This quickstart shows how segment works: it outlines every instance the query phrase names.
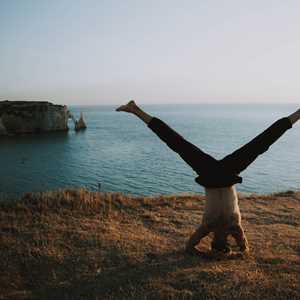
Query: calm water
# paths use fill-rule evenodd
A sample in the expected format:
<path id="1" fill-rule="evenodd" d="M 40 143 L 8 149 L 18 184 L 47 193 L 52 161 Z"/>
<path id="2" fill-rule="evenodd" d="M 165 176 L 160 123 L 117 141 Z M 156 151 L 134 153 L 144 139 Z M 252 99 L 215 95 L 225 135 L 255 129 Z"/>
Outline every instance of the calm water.
<path id="1" fill-rule="evenodd" d="M 0 143 L 0 193 L 7 196 L 33 191 L 42 191 L 73 186 L 97 190 L 100 182 L 102 191 L 117 191 L 135 194 L 166 194 L 184 192 L 203 192 L 203 188 L 194 182 L 195 174 L 177 155 L 170 150 L 139 120 L 128 114 L 114 112 L 114 107 L 100 106 L 96 107 L 74 107 L 70 109 L 77 115 L 82 111 L 89 127 L 85 132 L 75 133 L 70 122 L 71 130 L 65 134 L 56 134 L 1 138 Z M 158 106 L 143 106 L 146 110 L 167 122 L 189 140 L 217 158 L 221 158 L 248 141 L 278 118 L 296 110 L 297 105 L 160 105 Z M 258 159 L 243 173 L 244 183 L 238 186 L 239 191 L 263 193 L 292 189 L 300 189 L 300 127 L 298 123 L 294 128 L 289 131 L 265 154 Z"/>

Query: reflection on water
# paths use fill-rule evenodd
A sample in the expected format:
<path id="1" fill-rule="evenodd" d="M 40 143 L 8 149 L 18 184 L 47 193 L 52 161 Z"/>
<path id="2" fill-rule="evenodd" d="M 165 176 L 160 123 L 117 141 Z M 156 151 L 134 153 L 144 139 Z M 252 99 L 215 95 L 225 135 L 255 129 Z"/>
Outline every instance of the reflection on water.
<path id="1" fill-rule="evenodd" d="M 194 182 L 195 173 L 175 154 L 171 151 L 139 120 L 127 114 L 114 112 L 114 107 L 103 106 L 101 107 L 76 107 L 71 109 L 77 113 L 83 111 L 88 127 L 86 131 L 76 132 L 71 128 L 69 132 L 59 132 L 47 134 L 18 136 L 19 137 L 0 137 L 0 193 L 9 195 L 32 191 L 41 191 L 74 186 L 86 187 L 97 191 L 100 183 L 104 191 L 118 191 L 135 194 L 164 194 L 191 191 L 192 192 L 203 192 L 202 188 Z M 294 105 L 225 105 L 221 106 L 211 105 L 190 105 L 188 106 L 146 106 L 147 110 L 166 121 L 188 139 L 217 158 L 223 157 L 255 136 L 277 118 L 284 116 L 296 109 Z M 261 157 L 248 169 L 243 173 L 244 183 L 238 187 L 240 191 L 251 192 L 268 192 L 300 188 L 300 138 L 300 127 L 296 125 L 270 149 L 270 151 Z"/>

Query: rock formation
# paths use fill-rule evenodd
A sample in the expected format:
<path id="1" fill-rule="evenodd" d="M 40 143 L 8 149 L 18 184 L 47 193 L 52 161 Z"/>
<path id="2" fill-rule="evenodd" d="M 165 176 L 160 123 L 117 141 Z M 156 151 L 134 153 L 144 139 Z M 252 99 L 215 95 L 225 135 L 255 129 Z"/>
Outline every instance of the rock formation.
<path id="1" fill-rule="evenodd" d="M 68 131 L 68 120 L 67 107 L 62 105 L 57 105 L 47 102 L 19 101 L 0 101 L 0 135 L 10 135 L 30 133 L 35 133 L 55 131 Z"/>
<path id="2" fill-rule="evenodd" d="M 75 116 L 69 111 L 67 111 L 68 117 L 69 118 L 73 120 L 75 128 L 74 126 L 75 131 L 78 131 L 83 130 L 87 128 L 85 121 L 84 121 L 82 112 L 81 111 L 79 120 L 76 120 Z"/>
<path id="3" fill-rule="evenodd" d="M 75 122 L 75 130 L 78 131 L 80 130 L 88 128 L 87 127 L 85 121 L 84 121 L 82 112 L 81 112 L 79 120 Z"/>

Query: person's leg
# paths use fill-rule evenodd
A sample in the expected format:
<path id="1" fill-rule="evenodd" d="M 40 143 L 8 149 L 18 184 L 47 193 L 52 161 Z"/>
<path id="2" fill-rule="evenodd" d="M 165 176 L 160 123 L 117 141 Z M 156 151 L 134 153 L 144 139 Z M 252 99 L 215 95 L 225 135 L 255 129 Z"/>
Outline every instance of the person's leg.
<path id="1" fill-rule="evenodd" d="M 289 119 L 292 124 L 292 125 L 296 123 L 296 122 L 300 120 L 300 109 L 297 110 L 297 111 L 288 116 Z"/>
<path id="2" fill-rule="evenodd" d="M 133 100 L 132 100 L 128 102 L 128 103 L 117 108 L 116 111 L 121 112 L 121 111 L 134 114 L 135 115 L 141 119 L 142 121 L 148 125 L 153 118 L 153 117 L 145 112 L 139 108 Z"/>
<path id="3" fill-rule="evenodd" d="M 244 170 L 261 154 L 267 151 L 272 144 L 274 143 L 289 129 L 300 119 L 300 108 L 299 110 L 287 117 L 281 119 L 277 121 L 264 131 L 248 143 L 224 158 L 218 162 L 224 167 L 225 171 L 229 173 L 238 174 Z"/>
<path id="4" fill-rule="evenodd" d="M 190 165 L 197 173 L 201 171 L 211 170 L 218 167 L 218 161 L 209 155 L 200 150 L 200 149 L 191 143 L 187 141 L 180 135 L 165 123 L 159 119 L 152 116 L 143 111 L 140 107 L 138 107 L 134 101 L 130 101 L 127 105 L 123 105 L 116 109 L 118 111 L 122 111 L 134 114 L 147 124 L 150 129 L 162 140 L 174 151 L 180 155 L 186 163 Z"/>

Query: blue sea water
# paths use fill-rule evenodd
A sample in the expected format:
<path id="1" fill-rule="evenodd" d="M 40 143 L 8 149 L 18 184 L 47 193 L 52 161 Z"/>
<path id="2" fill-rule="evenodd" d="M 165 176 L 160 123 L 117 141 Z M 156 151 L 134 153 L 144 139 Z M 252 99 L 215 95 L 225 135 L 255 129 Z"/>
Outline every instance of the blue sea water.
<path id="1" fill-rule="evenodd" d="M 71 122 L 69 133 L 57 133 L 0 138 L 0 193 L 7 196 L 18 195 L 25 192 L 44 191 L 67 187 L 83 187 L 93 190 L 98 190 L 101 183 L 101 191 L 115 191 L 139 195 L 167 194 L 187 192 L 203 192 L 203 188 L 193 181 L 197 174 L 152 133 L 140 120 L 129 114 L 115 112 L 112 106 L 80 106 L 70 108 L 77 117 L 82 110 L 88 126 L 88 130 L 76 133 Z M 221 158 L 230 153 L 243 144 L 247 142 L 277 119 L 290 113 L 297 109 L 296 105 L 231 104 L 221 105 L 210 104 L 188 105 L 147 105 L 143 106 L 146 111 L 162 119 L 190 141 L 217 158 Z M 297 124 L 264 154 L 257 159 L 242 175 L 244 179 L 243 184 L 237 186 L 240 192 L 266 193 L 300 188 L 300 124 Z"/>

